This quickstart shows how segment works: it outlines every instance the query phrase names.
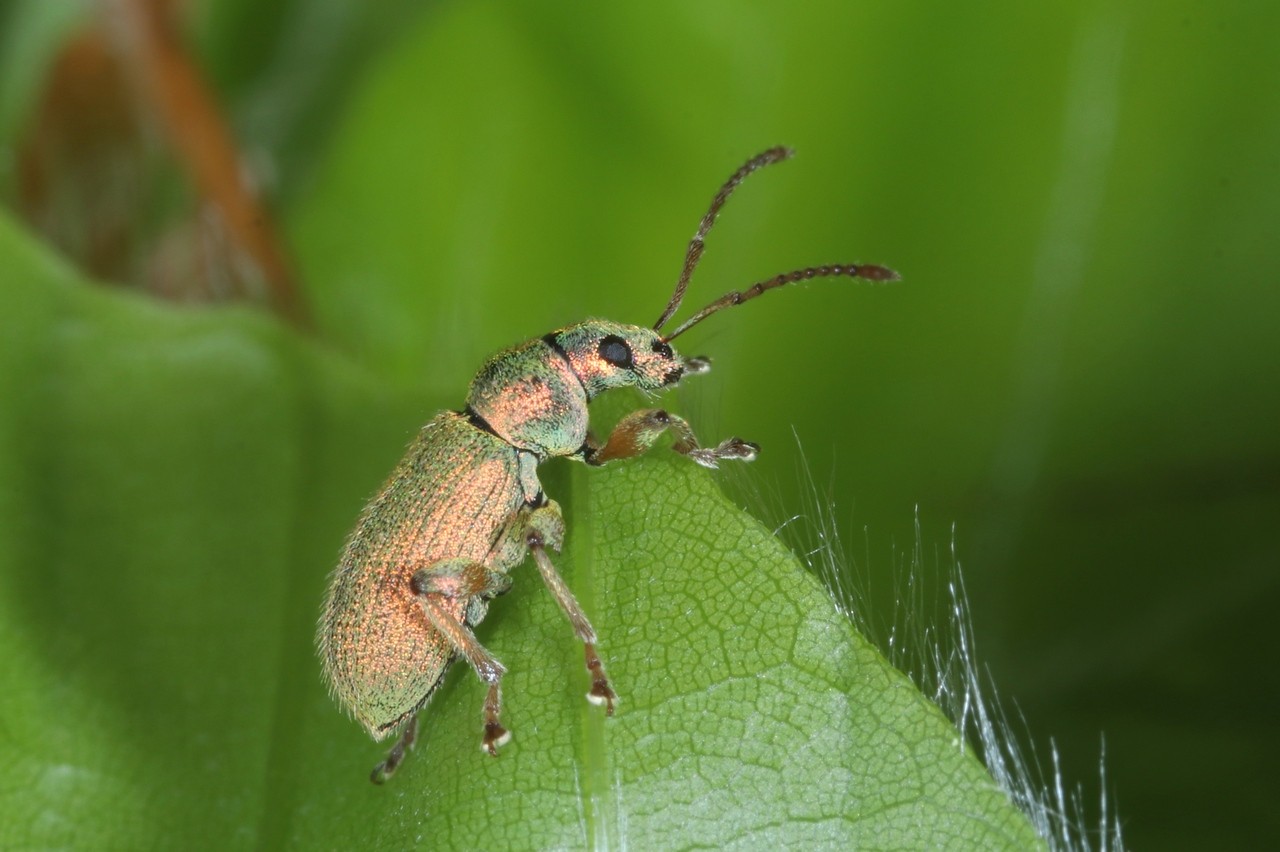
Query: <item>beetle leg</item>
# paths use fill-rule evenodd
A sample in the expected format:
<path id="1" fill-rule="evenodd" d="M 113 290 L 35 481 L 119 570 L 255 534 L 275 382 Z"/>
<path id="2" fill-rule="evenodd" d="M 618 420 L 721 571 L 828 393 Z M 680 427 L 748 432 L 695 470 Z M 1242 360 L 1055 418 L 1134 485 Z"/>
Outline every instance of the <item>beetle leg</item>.
<path id="1" fill-rule="evenodd" d="M 633 457 L 646 452 L 663 432 L 671 430 L 676 439 L 672 449 L 709 468 L 716 468 L 721 460 L 753 460 L 759 452 L 759 446 L 736 437 L 727 439 L 714 448 L 702 448 L 688 423 L 683 418 L 661 409 L 642 409 L 630 413 L 617 424 L 604 445 L 587 445 L 583 453 L 583 460 L 592 465 L 601 465 L 609 461 Z"/>
<path id="2" fill-rule="evenodd" d="M 446 640 L 454 652 L 466 659 L 476 673 L 489 686 L 484 705 L 484 732 L 482 748 L 496 757 L 497 749 L 509 741 L 510 733 L 500 723 L 501 681 L 506 669 L 477 639 L 472 631 L 445 606 L 447 598 L 462 598 L 500 592 L 511 584 L 506 575 L 494 571 L 481 564 L 459 559 L 442 561 L 417 571 L 412 577 L 411 587 L 428 621 Z"/>
<path id="3" fill-rule="evenodd" d="M 564 523 L 557 504 L 552 503 L 535 511 L 529 516 L 526 542 L 544 582 L 572 626 L 576 635 L 584 644 L 585 662 L 592 679 L 592 687 L 586 698 L 593 704 L 605 706 L 607 715 L 612 715 L 617 697 L 610 685 L 601 660 L 596 650 L 597 635 L 578 602 L 552 563 L 546 551 L 548 544 L 558 550 L 563 537 Z"/>
<path id="4" fill-rule="evenodd" d="M 412 750 L 416 740 L 418 724 L 416 712 L 410 716 L 400 737 L 388 754 L 384 761 L 377 765 L 371 774 L 371 781 L 376 784 L 381 784 L 388 780 L 396 771 L 406 755 L 408 751 Z"/>
<path id="5" fill-rule="evenodd" d="M 510 576 L 504 573 L 495 571 L 480 563 L 469 560 L 453 558 L 440 560 L 415 572 L 411 580 L 411 588 L 415 595 L 433 594 L 449 598 L 467 598 L 476 596 L 493 597 L 507 592 L 512 584 Z"/>

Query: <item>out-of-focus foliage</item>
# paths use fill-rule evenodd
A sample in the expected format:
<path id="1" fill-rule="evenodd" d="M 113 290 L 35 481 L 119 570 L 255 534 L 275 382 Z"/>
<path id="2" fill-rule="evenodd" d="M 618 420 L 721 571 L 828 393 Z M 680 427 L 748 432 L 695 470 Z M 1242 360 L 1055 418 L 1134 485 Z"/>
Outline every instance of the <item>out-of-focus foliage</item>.
<path id="1" fill-rule="evenodd" d="M 565 5 L 245 2 L 200 5 L 191 37 L 224 96 L 251 162 L 269 174 L 321 340 L 384 382 L 428 388 L 431 399 L 457 405 L 473 369 L 489 351 L 588 314 L 651 323 L 665 302 L 685 244 L 717 183 L 748 154 L 783 141 L 799 156 L 751 180 L 722 215 L 689 298 L 692 306 L 776 272 L 817 261 L 870 260 L 895 266 L 906 281 L 890 288 L 820 282 L 714 318 L 682 340 L 684 350 L 713 354 L 717 371 L 681 392 L 679 403 L 708 438 L 740 433 L 766 447 L 750 475 L 778 495 L 755 511 L 785 519 L 814 499 L 798 482 L 794 429 L 859 561 L 848 569 L 871 578 L 870 608 L 892 607 L 888 579 L 919 507 L 927 539 L 945 547 L 954 522 L 984 660 L 1040 738 L 1056 737 L 1068 781 L 1091 787 L 1101 735 L 1128 840 L 1138 847 L 1248 846 L 1276 832 L 1269 760 L 1278 739 L 1258 674 L 1278 652 L 1265 612 L 1280 590 L 1280 429 L 1280 289 L 1274 285 L 1280 216 L 1280 10 L 1272 4 L 1110 3 L 908 7 L 894 3 Z M 12 143 L 39 77 L 41 3 L 0 6 L 1 77 L 0 187 L 13 186 Z M 402 422 L 369 424 L 392 447 L 417 413 L 401 400 Z M 381 470 L 349 471 L 352 511 Z"/>

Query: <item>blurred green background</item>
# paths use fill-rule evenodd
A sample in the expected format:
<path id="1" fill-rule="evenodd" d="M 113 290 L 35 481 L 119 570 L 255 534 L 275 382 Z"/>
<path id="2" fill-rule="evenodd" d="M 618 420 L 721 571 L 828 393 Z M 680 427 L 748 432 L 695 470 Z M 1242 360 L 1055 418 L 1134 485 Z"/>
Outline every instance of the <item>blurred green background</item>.
<path id="1" fill-rule="evenodd" d="M 492 350 L 590 315 L 650 324 L 666 302 L 688 240 L 718 183 L 749 154 L 783 142 L 799 155 L 750 180 L 724 212 L 689 295 L 690 308 L 780 271 L 819 262 L 880 261 L 903 273 L 900 286 L 815 283 L 715 318 L 682 340 L 683 351 L 714 356 L 716 370 L 681 389 L 678 404 L 707 439 L 738 433 L 766 448 L 749 475 L 770 497 L 750 509 L 776 525 L 819 502 L 836 516 L 868 607 L 892 609 L 893 570 L 912 546 L 917 510 L 926 553 L 956 551 L 966 577 L 981 659 L 1005 699 L 1016 704 L 1042 754 L 1053 737 L 1067 782 L 1096 804 L 1099 750 L 1105 736 L 1107 783 L 1133 848 L 1251 847 L 1277 836 L 1275 637 L 1268 618 L 1280 591 L 1280 287 L 1280 5 L 1258 2 L 904 4 L 735 2 L 612 4 L 247 2 L 190 4 L 185 30 L 278 214 L 319 339 L 339 359 L 408 393 L 459 405 L 472 372 Z M 0 5 L 0 191 L 18 197 L 17 148 L 50 60 L 86 6 L 15 1 Z M 820 496 L 804 484 L 797 435 Z M 350 475 L 367 490 L 382 470 Z M 401 423 L 370 425 L 371 432 L 404 433 Z"/>

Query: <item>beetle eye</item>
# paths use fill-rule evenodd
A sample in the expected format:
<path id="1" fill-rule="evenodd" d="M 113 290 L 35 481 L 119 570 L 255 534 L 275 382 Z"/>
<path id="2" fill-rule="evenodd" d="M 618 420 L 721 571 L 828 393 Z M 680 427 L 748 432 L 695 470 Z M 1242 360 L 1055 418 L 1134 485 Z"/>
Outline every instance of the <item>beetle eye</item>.
<path id="1" fill-rule="evenodd" d="M 609 335 L 600 340 L 598 348 L 598 353 L 603 360 L 614 366 L 622 368 L 631 368 L 633 364 L 632 352 L 626 342 L 621 338 L 615 335 Z"/>
<path id="2" fill-rule="evenodd" d="M 653 352 L 667 360 L 671 360 L 675 357 L 671 347 L 665 341 L 659 340 L 655 340 L 652 345 Z"/>

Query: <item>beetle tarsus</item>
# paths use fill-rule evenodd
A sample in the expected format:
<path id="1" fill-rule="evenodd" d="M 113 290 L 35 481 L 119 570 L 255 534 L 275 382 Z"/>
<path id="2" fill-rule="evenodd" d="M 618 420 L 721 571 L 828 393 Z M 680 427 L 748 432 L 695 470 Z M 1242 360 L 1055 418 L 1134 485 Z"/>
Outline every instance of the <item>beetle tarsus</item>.
<path id="1" fill-rule="evenodd" d="M 754 461 L 758 456 L 761 447 L 756 443 L 733 437 L 721 442 L 716 448 L 701 448 L 695 447 L 683 450 L 677 444 L 676 449 L 685 452 L 689 457 L 702 466 L 713 469 L 718 467 L 719 462 L 727 460 Z"/>
<path id="2" fill-rule="evenodd" d="M 592 688 L 586 697 L 589 702 L 598 706 L 605 706 L 607 716 L 613 716 L 617 695 L 612 689 L 604 670 L 603 664 L 598 655 L 593 643 L 584 643 L 586 665 L 592 676 Z"/>
<path id="3" fill-rule="evenodd" d="M 484 704 L 484 734 L 481 748 L 492 756 L 497 757 L 497 749 L 507 744 L 511 738 L 511 734 L 499 721 L 501 702 L 500 676 L 491 681 Z"/>
<path id="4" fill-rule="evenodd" d="M 494 757 L 498 757 L 498 749 L 508 743 L 511 738 L 511 733 L 499 723 L 495 721 L 486 722 L 484 736 L 481 749 Z"/>

